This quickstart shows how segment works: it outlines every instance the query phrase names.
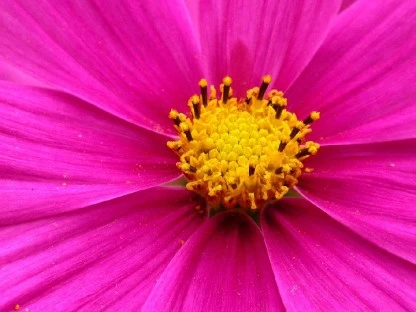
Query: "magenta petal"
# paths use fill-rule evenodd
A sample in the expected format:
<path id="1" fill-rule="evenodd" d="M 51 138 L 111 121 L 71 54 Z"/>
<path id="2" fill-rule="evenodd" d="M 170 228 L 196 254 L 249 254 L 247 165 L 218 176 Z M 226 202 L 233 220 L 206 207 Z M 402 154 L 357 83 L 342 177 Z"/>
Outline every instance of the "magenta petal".
<path id="1" fill-rule="evenodd" d="M 49 85 L 72 94 L 138 125 L 160 132 L 173 130 L 167 116 L 172 106 L 185 105 L 192 92 L 192 86 L 198 89 L 197 83 L 201 76 L 197 44 L 192 34 L 187 8 L 180 0 L 166 2 L 152 1 L 145 4 L 140 1 L 124 1 L 123 5 L 110 0 L 81 2 L 66 0 L 37 2 L 25 1 L 0 1 L 0 58 L 8 62 Z"/>
<path id="2" fill-rule="evenodd" d="M 9 311 L 18 303 L 24 312 L 26 308 L 32 311 L 96 311 L 138 311 L 159 277 L 173 256 L 182 247 L 181 240 L 186 241 L 201 223 L 201 218 L 194 209 L 195 202 L 190 201 L 189 192 L 183 189 L 154 188 L 80 210 L 36 221 L 0 228 L 0 243 L 2 247 L 0 251 L 0 311 Z"/>
<path id="3" fill-rule="evenodd" d="M 332 21 L 336 16 L 341 1 L 335 0 L 312 0 L 308 1 L 290 0 L 264 2 L 254 1 L 222 1 L 199 1 L 197 6 L 195 1 L 188 1 L 192 18 L 200 37 L 202 52 L 208 63 L 209 78 L 216 84 L 220 82 L 225 75 L 229 75 L 234 79 L 237 95 L 243 97 L 247 88 L 260 84 L 263 75 L 271 74 L 277 87 L 284 90 L 296 78 L 307 63 L 312 57 L 325 37 Z"/>
<path id="4" fill-rule="evenodd" d="M 175 166 L 175 156 L 166 146 L 166 137 L 154 133 L 132 125 L 101 111 L 93 106 L 66 94 L 39 88 L 25 87 L 3 82 L 0 86 L 0 114 L 2 120 L 0 124 L 0 201 L 1 210 L 0 223 L 15 221 L 20 218 L 31 218 L 78 208 L 167 182 L 179 176 Z"/>
<path id="5" fill-rule="evenodd" d="M 314 206 L 302 199 L 285 199 L 274 207 L 268 207 L 261 221 L 267 248 L 271 259 L 272 266 L 282 297 L 285 306 L 288 311 L 410 311 L 414 309 L 416 302 L 416 295 L 414 287 L 416 283 L 416 267 L 409 263 L 373 245 L 334 220 Z"/>
<path id="6" fill-rule="evenodd" d="M 340 15 L 326 40 L 310 64 L 287 93 L 290 106 L 301 116 L 305 116 L 312 110 L 320 110 L 322 119 L 314 125 L 313 137 L 332 144 L 373 142 L 386 141 L 398 139 L 414 138 L 416 134 L 416 87 L 415 80 L 416 54 L 416 40 L 413 40 L 416 27 L 416 1 L 391 0 L 391 1 L 375 0 L 373 1 L 358 1 Z"/>
<path id="7" fill-rule="evenodd" d="M 341 11 L 342 11 L 348 8 L 354 3 L 358 0 L 343 0 L 342 3 L 341 7 Z"/>
<path id="8" fill-rule="evenodd" d="M 415 101 L 408 106 L 402 108 L 396 112 L 391 113 L 372 121 L 366 122 L 357 127 L 340 132 L 329 137 L 321 137 L 317 140 L 323 145 L 329 145 L 365 143 L 384 142 L 400 140 L 412 139 L 416 138 L 416 95 L 415 97 Z M 331 124 L 326 124 L 327 127 L 332 127 L 332 121 Z M 319 130 L 318 128 L 315 137 L 319 135 Z M 315 132 L 315 124 L 313 127 Z"/>
<path id="9" fill-rule="evenodd" d="M 416 171 L 415 167 L 416 159 L 416 140 L 365 145 L 347 146 L 326 146 L 322 148 L 316 157 L 307 163 L 308 167 L 315 168 L 312 174 L 305 174 L 301 177 L 298 189 L 305 197 L 336 219 L 372 242 L 385 249 L 416 264 L 416 229 L 415 225 L 416 215 L 415 205 L 416 201 Z"/>
<path id="10" fill-rule="evenodd" d="M 26 74 L 25 74 L 13 67 L 9 64 L 4 62 L 5 61 L 0 61 L 0 81 L 4 82 L 8 81 L 9 82 L 13 82 L 26 85 L 38 86 L 47 87 L 45 86 L 44 86 L 38 81 L 32 77 Z"/>
<path id="11" fill-rule="evenodd" d="M 143 311 L 284 311 L 270 265 L 262 236 L 257 226 L 244 215 L 236 215 L 224 213 L 213 218 L 194 234 L 174 258 L 156 285 L 144 307 Z"/>

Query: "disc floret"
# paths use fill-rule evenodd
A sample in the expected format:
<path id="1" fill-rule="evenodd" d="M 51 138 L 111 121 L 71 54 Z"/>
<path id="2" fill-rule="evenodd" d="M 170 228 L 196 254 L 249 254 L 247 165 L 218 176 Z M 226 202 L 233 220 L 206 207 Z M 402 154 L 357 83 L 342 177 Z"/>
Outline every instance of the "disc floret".
<path id="1" fill-rule="evenodd" d="M 303 160 L 317 153 L 319 147 L 317 143 L 305 140 L 305 136 L 311 131 L 310 124 L 319 118 L 319 112 L 313 112 L 303 121 L 299 121 L 296 115 L 286 110 L 287 100 L 281 91 L 273 90 L 266 94 L 267 88 L 271 81 L 271 76 L 265 76 L 260 87 L 249 89 L 245 98 L 239 99 L 233 96 L 231 77 L 225 77 L 220 87 L 221 96 L 217 96 L 216 90 L 212 85 L 208 95 L 208 82 L 203 78 L 199 83 L 201 91 L 199 95 L 193 95 L 188 102 L 190 117 L 173 110 L 169 114 L 179 135 L 179 140 L 168 142 L 168 146 L 180 157 L 177 166 L 184 174 L 187 180 L 187 189 L 194 191 L 205 197 L 211 208 L 237 208 L 255 210 L 262 208 L 268 201 L 281 198 L 296 184 L 304 168 Z"/>

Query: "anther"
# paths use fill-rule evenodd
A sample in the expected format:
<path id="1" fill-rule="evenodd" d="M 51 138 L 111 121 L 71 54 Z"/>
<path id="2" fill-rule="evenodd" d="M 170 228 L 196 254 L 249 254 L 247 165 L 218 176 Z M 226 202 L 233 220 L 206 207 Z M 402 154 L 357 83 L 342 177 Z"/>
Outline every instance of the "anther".
<path id="1" fill-rule="evenodd" d="M 186 136 L 186 137 L 189 142 L 193 140 L 192 134 L 191 133 L 189 129 L 184 132 Z"/>
<path id="2" fill-rule="evenodd" d="M 254 89 L 251 89 L 247 91 L 247 96 L 245 101 L 247 104 L 251 104 L 250 103 L 253 97 L 254 93 Z"/>
<path id="3" fill-rule="evenodd" d="M 223 79 L 224 88 L 223 86 L 223 96 L 222 100 L 223 104 L 226 104 L 228 100 L 229 96 L 230 88 L 231 87 L 232 79 L 228 76 Z"/>
<path id="4" fill-rule="evenodd" d="M 195 173 L 197 169 L 196 168 L 192 166 L 187 163 L 176 163 L 177 167 L 184 171 L 186 173 Z"/>
<path id="5" fill-rule="evenodd" d="M 173 110 L 171 110 L 169 114 L 169 118 L 173 121 L 175 125 L 179 127 L 179 126 L 181 122 L 180 117 L 179 118 L 180 114 L 177 111 Z"/>
<path id="6" fill-rule="evenodd" d="M 305 148 L 303 149 L 296 154 L 295 157 L 299 159 L 300 158 L 301 158 L 305 156 L 309 156 L 310 154 L 309 149 L 307 148 Z"/>
<path id="7" fill-rule="evenodd" d="M 170 141 L 167 143 L 168 147 L 177 152 L 178 152 L 182 149 L 183 145 L 184 144 L 180 141 Z"/>
<path id="8" fill-rule="evenodd" d="M 283 106 L 281 106 L 277 104 L 276 104 L 272 106 L 275 111 L 275 118 L 278 119 L 280 118 L 283 111 Z"/>
<path id="9" fill-rule="evenodd" d="M 269 75 L 265 75 L 267 76 L 264 76 L 262 83 L 260 87 L 259 93 L 257 99 L 259 100 L 263 100 L 264 95 L 267 89 L 267 88 L 271 81 L 271 76 Z"/>
<path id="10" fill-rule="evenodd" d="M 182 132 L 185 133 L 186 137 L 186 138 L 188 141 L 189 142 L 193 140 L 193 138 L 191 132 L 191 131 L 186 123 L 181 123 L 179 127 Z"/>
<path id="11" fill-rule="evenodd" d="M 279 145 L 278 151 L 281 152 L 283 152 L 287 144 L 287 142 L 283 141 L 281 141 Z"/>
<path id="12" fill-rule="evenodd" d="M 301 158 L 305 156 L 314 155 L 318 152 L 319 146 L 319 144 L 317 144 L 311 141 L 307 141 L 309 142 L 306 142 L 305 148 L 304 148 L 298 152 L 295 156 L 297 159 Z"/>
<path id="13" fill-rule="evenodd" d="M 298 122 L 294 128 L 292 130 L 290 134 L 290 139 L 294 139 L 296 136 L 300 131 L 302 127 L 303 123 L 299 122 Z"/>
<path id="14" fill-rule="evenodd" d="M 176 126 L 179 126 L 181 121 L 180 120 L 178 116 L 174 118 L 173 121 Z"/>
<path id="15" fill-rule="evenodd" d="M 194 117 L 197 119 L 201 118 L 200 117 L 200 101 L 198 96 L 194 95 L 192 98 L 192 102 L 194 113 Z"/>
<path id="16" fill-rule="evenodd" d="M 321 113 L 313 111 L 315 112 L 311 112 L 310 115 L 302 122 L 306 125 L 311 124 L 313 122 L 319 119 L 320 118 L 320 114 Z"/>
<path id="17" fill-rule="evenodd" d="M 205 79 L 201 79 L 199 82 L 199 84 L 201 91 L 202 104 L 206 107 L 208 102 L 207 93 L 207 80 Z"/>
<path id="18" fill-rule="evenodd" d="M 293 128 L 291 133 L 290 134 L 290 138 L 292 139 L 299 133 L 300 129 L 296 127 L 294 128 Z"/>
<path id="19" fill-rule="evenodd" d="M 286 106 L 286 102 L 281 98 L 277 96 L 273 96 L 269 101 L 269 105 L 271 105 L 275 111 L 275 118 L 278 119 L 280 118 L 284 108 Z"/>

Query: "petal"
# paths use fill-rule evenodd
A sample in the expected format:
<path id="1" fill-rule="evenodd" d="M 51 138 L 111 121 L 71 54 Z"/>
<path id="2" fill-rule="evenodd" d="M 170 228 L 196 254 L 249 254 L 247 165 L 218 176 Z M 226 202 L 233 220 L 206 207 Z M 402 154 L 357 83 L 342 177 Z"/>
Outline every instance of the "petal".
<path id="1" fill-rule="evenodd" d="M 32 77 L 28 76 L 28 75 L 23 73 L 15 68 L 6 63 L 2 61 L 0 61 L 0 81 L 6 81 L 13 82 L 26 85 L 38 86 L 42 86 L 43 85 L 41 83 Z"/>
<path id="2" fill-rule="evenodd" d="M 266 2 L 232 0 L 234 1 L 199 1 L 197 6 L 196 1 L 188 1 L 192 19 L 199 34 L 203 54 L 206 58 L 208 63 L 209 78 L 216 84 L 220 82 L 225 75 L 230 75 L 235 81 L 235 87 L 238 96 L 245 97 L 245 90 L 259 84 L 264 74 L 271 74 L 276 81 L 275 85 L 279 88 L 285 90 L 298 75 L 312 57 L 327 34 L 330 24 L 337 14 L 341 1 L 320 0 L 300 1 L 287 0 Z"/>
<path id="3" fill-rule="evenodd" d="M 0 202 L 1 210 L 0 223 L 17 221 L 17 219 L 51 214 L 78 208 L 167 182 L 177 177 L 178 173 L 175 167 L 175 157 L 166 147 L 167 138 L 123 121 L 69 95 L 54 91 L 31 87 L 25 87 L 3 82 L 0 86 L 0 113 L 2 121 L 0 125 L 0 187 Z"/>
<path id="4" fill-rule="evenodd" d="M 389 1 L 376 0 L 372 1 L 359 1 L 340 15 L 326 40 L 312 61 L 288 92 L 287 96 L 291 106 L 301 117 L 313 110 L 321 111 L 322 120 L 316 123 L 312 137 L 319 138 L 328 144 L 342 144 L 346 142 L 375 142 L 409 138 L 414 138 L 416 134 L 416 86 L 414 82 L 416 62 L 416 40 L 412 40 L 416 26 L 416 2 L 409 0 L 395 0 Z"/>
<path id="5" fill-rule="evenodd" d="M 358 0 L 343 0 L 342 3 L 341 7 L 341 11 L 342 11 L 348 8 L 354 3 Z"/>
<path id="6" fill-rule="evenodd" d="M 195 202 L 190 201 L 190 193 L 184 189 L 174 188 L 168 189 L 154 188 L 83 209 L 31 222 L 0 228 L 1 255 L 0 286 L 0 311 L 10 311 L 17 303 L 23 311 L 53 311 L 57 310 L 74 311 L 138 311 L 157 280 L 173 256 L 181 247 L 181 241 L 186 239 L 194 232 L 201 222 L 201 216 L 197 214 L 194 208 Z"/>
<path id="7" fill-rule="evenodd" d="M 153 290 L 144 306 L 143 311 L 278 311 L 283 309 L 279 295 L 267 255 L 262 236 L 257 226 L 244 215 L 223 213 L 210 220 L 189 239 L 173 259 Z"/>
<path id="8" fill-rule="evenodd" d="M 412 139 L 416 138 L 416 96 L 414 102 L 408 102 L 409 106 L 404 107 L 397 111 L 378 118 L 372 121 L 365 122 L 361 125 L 357 126 L 353 129 L 349 129 L 330 136 L 331 137 L 320 137 L 319 142 L 324 145 L 364 144 L 368 143 L 383 142 Z M 316 129 L 316 136 L 319 135 L 320 129 Z M 326 126 L 330 128 L 333 126 L 327 123 Z M 312 127 L 315 132 L 315 123 Z"/>
<path id="9" fill-rule="evenodd" d="M 58 2 L 0 1 L 0 26 L 2 33 L 0 40 L 0 58 L 45 83 L 58 89 L 63 90 L 136 124 L 160 132 L 174 130 L 167 117 L 171 106 L 183 103 L 183 108 L 192 92 L 189 88 L 197 83 L 201 76 L 198 58 L 199 52 L 192 33 L 187 10 L 181 0 L 175 0 L 167 2 L 153 1 L 145 4 L 139 1 L 125 1 L 122 6 L 117 2 L 108 0 L 98 1 L 75 1 L 66 0 Z"/>
<path id="10" fill-rule="evenodd" d="M 416 140 L 351 146 L 327 146 L 322 148 L 318 155 L 306 165 L 315 169 L 312 174 L 302 176 L 298 188 L 300 193 L 330 215 L 372 242 L 383 248 L 416 264 L 416 213 L 414 206 L 416 199 L 416 155 L 415 151 Z"/>
<path id="11" fill-rule="evenodd" d="M 274 207 L 269 207 L 261 220 L 266 244 L 271 260 L 272 265 L 285 307 L 289 311 L 411 311 L 416 303 L 414 288 L 416 281 L 416 270 L 415 266 L 376 247 L 349 230 L 309 203 L 302 199 L 285 199 Z"/>

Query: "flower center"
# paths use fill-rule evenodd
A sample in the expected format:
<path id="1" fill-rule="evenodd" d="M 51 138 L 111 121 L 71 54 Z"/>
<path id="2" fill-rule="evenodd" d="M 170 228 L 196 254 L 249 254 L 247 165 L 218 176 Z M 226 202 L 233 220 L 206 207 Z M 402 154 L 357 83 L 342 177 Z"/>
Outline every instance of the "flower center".
<path id="1" fill-rule="evenodd" d="M 190 117 L 172 110 L 169 116 L 173 121 L 179 134 L 179 139 L 166 144 L 181 158 L 177 166 L 184 174 L 187 180 L 187 189 L 194 191 L 205 197 L 210 208 L 240 208 L 247 211 L 260 209 L 270 200 L 282 198 L 292 186 L 296 185 L 304 167 L 302 161 L 318 151 L 319 145 L 311 141 L 305 141 L 305 135 L 311 132 L 310 124 L 319 118 L 319 112 L 313 112 L 303 121 L 299 121 L 295 114 L 286 110 L 287 101 L 282 92 L 273 89 L 266 95 L 267 88 L 271 81 L 271 76 L 265 76 L 260 88 L 256 87 L 247 91 L 246 99 L 233 98 L 232 81 L 230 77 L 225 77 L 220 87 L 221 96 L 217 97 L 216 89 L 211 85 L 209 97 L 205 78 L 199 82 L 201 94 L 192 96 L 188 102 Z"/>

